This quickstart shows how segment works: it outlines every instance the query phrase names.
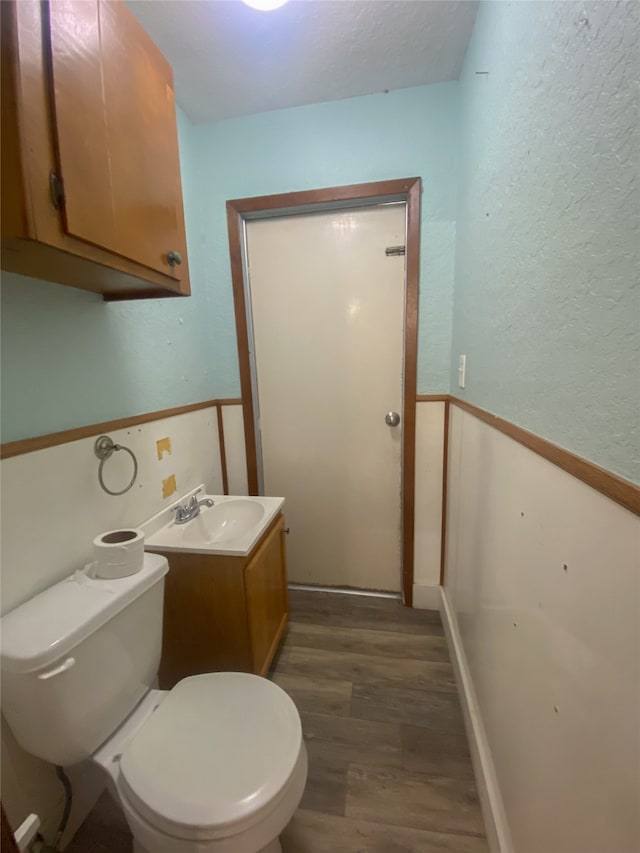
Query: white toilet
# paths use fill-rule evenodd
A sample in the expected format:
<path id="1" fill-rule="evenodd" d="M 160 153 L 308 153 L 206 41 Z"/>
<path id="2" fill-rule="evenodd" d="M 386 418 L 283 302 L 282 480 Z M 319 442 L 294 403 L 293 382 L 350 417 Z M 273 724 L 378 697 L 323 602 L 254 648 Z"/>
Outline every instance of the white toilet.
<path id="1" fill-rule="evenodd" d="M 302 797 L 307 775 L 307 760 L 299 715 L 289 696 L 269 680 L 243 673 L 212 673 L 183 679 L 170 692 L 153 689 L 160 660 L 164 579 L 169 567 L 164 557 L 146 553 L 143 568 L 135 575 L 115 580 L 92 579 L 80 572 L 37 595 L 1 619 L 2 711 L 22 748 L 52 763 L 67 766 L 90 759 L 106 771 L 109 788 L 122 807 L 139 853 L 279 853 L 279 834 L 289 822 Z"/>

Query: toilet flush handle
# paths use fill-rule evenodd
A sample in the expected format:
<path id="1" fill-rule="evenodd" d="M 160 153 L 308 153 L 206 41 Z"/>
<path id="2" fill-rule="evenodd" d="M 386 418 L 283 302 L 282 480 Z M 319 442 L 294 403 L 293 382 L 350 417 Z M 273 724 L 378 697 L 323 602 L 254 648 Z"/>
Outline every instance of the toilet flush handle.
<path id="1" fill-rule="evenodd" d="M 66 671 L 76 664 L 75 658 L 69 656 L 63 663 L 51 670 L 42 673 L 37 676 L 41 680 L 47 680 Z"/>

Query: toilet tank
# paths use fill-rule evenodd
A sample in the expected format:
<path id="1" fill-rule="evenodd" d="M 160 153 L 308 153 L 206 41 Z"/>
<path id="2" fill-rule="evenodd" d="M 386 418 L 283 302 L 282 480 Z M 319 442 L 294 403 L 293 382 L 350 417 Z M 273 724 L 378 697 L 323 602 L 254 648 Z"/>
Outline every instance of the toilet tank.
<path id="1" fill-rule="evenodd" d="M 5 615 L 0 621 L 0 665 L 2 677 L 2 710 L 15 737 L 25 750 L 49 762 L 66 766 L 85 760 L 110 736 L 155 682 L 161 656 L 164 579 L 169 567 L 165 557 L 145 553 L 142 569 L 134 575 L 114 580 L 91 579 L 81 571 L 49 588 Z"/>

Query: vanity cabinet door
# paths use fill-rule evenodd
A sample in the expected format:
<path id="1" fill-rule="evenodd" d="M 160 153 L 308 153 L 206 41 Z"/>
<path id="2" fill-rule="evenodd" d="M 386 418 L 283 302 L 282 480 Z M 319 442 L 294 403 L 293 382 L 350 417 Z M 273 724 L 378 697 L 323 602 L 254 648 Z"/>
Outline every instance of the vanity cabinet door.
<path id="1" fill-rule="evenodd" d="M 251 650 L 247 622 L 242 558 L 211 557 L 193 553 L 165 552 L 170 565 L 165 580 L 162 660 L 159 673 L 160 688 L 170 690 L 180 679 L 193 675 L 216 671 L 251 671 Z"/>
<path id="2" fill-rule="evenodd" d="M 286 626 L 288 610 L 288 604 L 284 534 L 284 518 L 280 516 L 257 550 L 245 569 L 245 584 L 247 613 L 251 642 L 253 672 L 263 675 L 267 672 Z"/>

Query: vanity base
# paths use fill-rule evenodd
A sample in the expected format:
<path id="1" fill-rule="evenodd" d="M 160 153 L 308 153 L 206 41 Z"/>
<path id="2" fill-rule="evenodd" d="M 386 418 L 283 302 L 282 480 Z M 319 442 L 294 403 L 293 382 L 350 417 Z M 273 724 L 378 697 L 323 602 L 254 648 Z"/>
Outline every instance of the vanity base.
<path id="1" fill-rule="evenodd" d="M 211 555 L 197 553 L 155 550 L 168 558 L 170 568 L 165 584 L 163 649 L 159 677 L 160 689 L 170 689 L 181 679 L 191 675 L 215 671 L 242 671 L 263 675 L 267 673 L 286 627 L 288 612 L 284 518 L 280 513 L 274 520 L 251 553 L 247 557 Z"/>

